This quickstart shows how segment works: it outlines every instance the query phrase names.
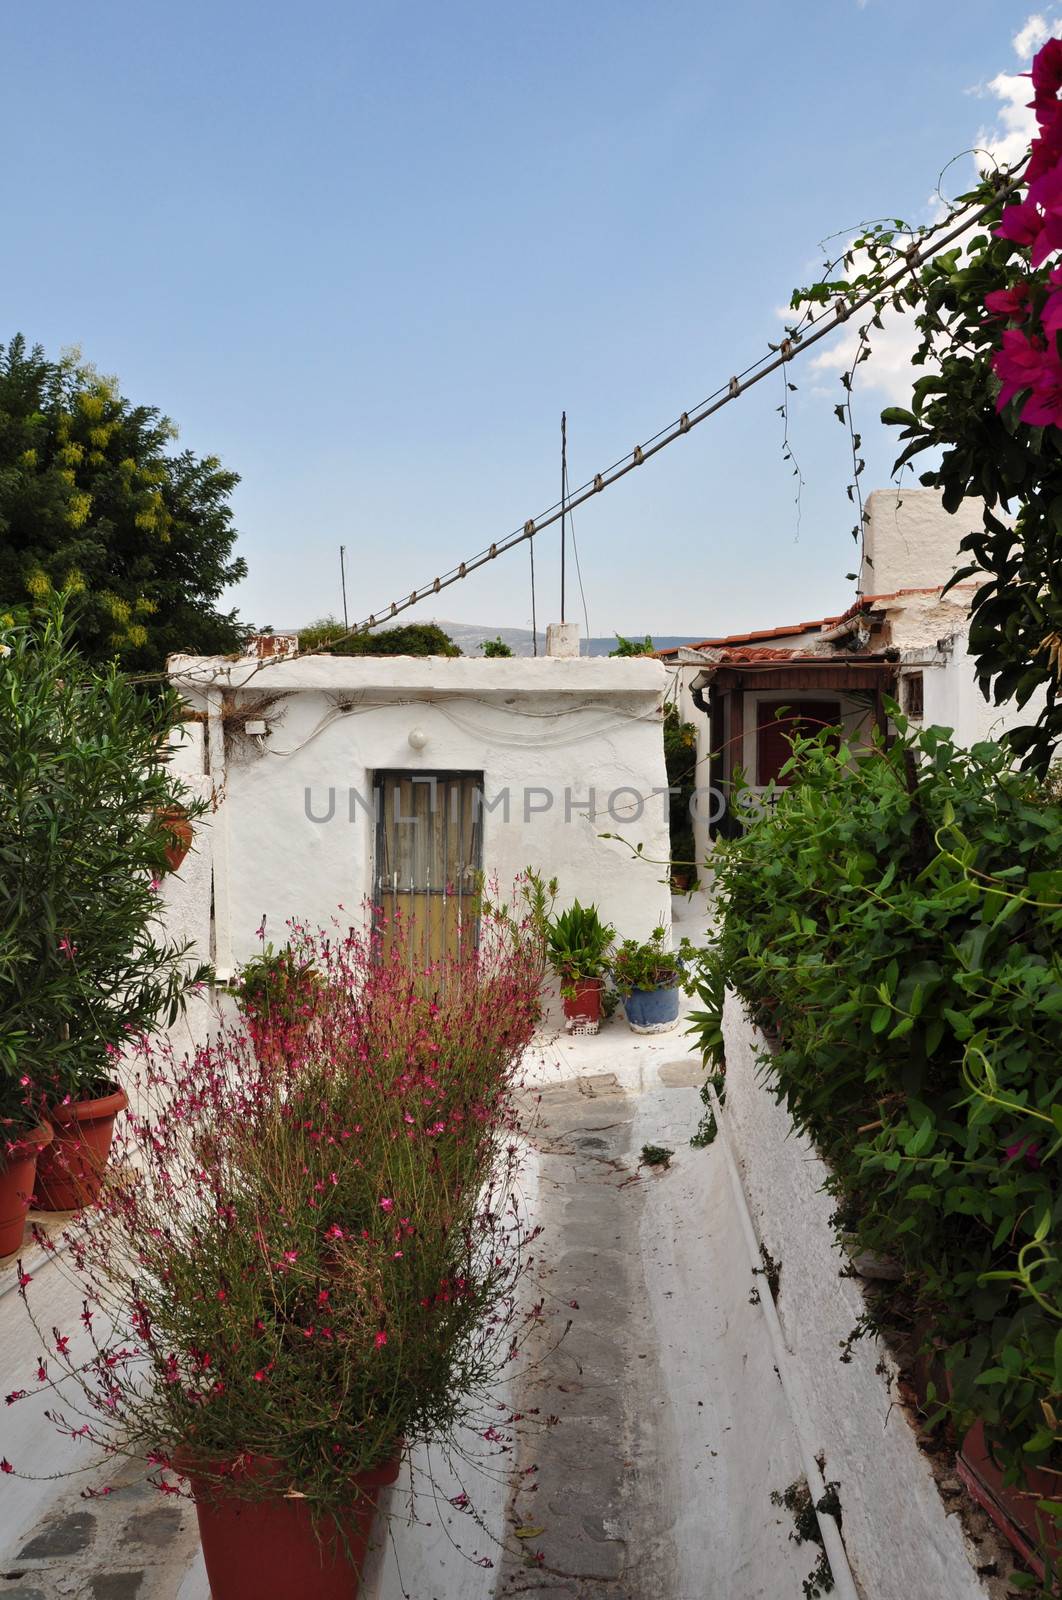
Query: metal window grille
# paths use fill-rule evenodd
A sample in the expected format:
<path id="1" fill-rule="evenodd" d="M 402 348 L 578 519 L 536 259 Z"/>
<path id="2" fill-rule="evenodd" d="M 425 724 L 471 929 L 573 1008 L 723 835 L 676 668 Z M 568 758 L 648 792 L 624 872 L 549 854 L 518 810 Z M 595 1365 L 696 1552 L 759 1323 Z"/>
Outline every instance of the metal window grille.
<path id="1" fill-rule="evenodd" d="M 482 773 L 381 771 L 374 776 L 376 839 L 374 894 L 376 925 L 385 955 L 398 938 L 406 940 L 411 964 L 425 967 L 447 956 L 459 955 L 478 939 L 478 905 L 482 868 Z"/>

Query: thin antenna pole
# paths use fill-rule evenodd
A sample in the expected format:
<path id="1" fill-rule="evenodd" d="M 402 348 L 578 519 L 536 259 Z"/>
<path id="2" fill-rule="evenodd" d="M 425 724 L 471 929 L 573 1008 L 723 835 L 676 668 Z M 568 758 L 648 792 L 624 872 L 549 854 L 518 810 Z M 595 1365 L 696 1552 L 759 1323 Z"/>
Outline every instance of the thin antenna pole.
<path id="1" fill-rule="evenodd" d="M 561 548 L 560 571 L 560 622 L 565 622 L 565 572 L 566 550 L 566 510 L 567 488 L 566 447 L 566 413 L 562 411 L 561 426 Z"/>
<path id="2" fill-rule="evenodd" d="M 529 541 L 530 565 L 531 593 L 531 612 L 533 643 L 533 656 L 537 658 L 538 652 L 536 602 L 535 571 L 534 540 Z"/>
<path id="3" fill-rule="evenodd" d="M 339 548 L 340 558 L 343 613 L 344 628 L 349 629 L 345 577 L 345 546 L 341 544 Z"/>

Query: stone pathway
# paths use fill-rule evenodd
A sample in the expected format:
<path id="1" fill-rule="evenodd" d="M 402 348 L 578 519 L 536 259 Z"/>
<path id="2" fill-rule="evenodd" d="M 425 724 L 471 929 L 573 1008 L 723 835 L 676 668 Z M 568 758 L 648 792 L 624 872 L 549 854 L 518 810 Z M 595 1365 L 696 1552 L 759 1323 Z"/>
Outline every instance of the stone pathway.
<path id="1" fill-rule="evenodd" d="M 194 1509 L 184 1498 L 163 1499 L 146 1480 L 139 1464 L 107 1477 L 115 1488 L 105 1499 L 86 1501 L 68 1487 L 65 1495 L 35 1526 L 0 1571 L 0 1600 L 179 1600 L 185 1575 L 196 1557 L 198 1542 Z"/>
<path id="2" fill-rule="evenodd" d="M 753 1280 L 744 1262 L 719 1152 L 688 1146 L 698 1120 L 701 1069 L 688 1059 L 659 1066 L 657 1091 L 639 1096 L 626 1092 L 611 1073 L 585 1077 L 544 1090 L 535 1142 L 540 1152 L 540 1209 L 547 1261 L 540 1278 L 552 1310 L 538 1350 L 540 1364 L 518 1387 L 517 1408 L 560 1418 L 545 1436 L 523 1438 L 520 1466 L 539 1465 L 510 1506 L 510 1531 L 541 1530 L 519 1541 L 529 1554 L 503 1558 L 496 1594 L 570 1600 L 749 1600 L 799 1594 L 811 1560 L 788 1539 L 790 1525 L 768 1498 L 799 1475 L 796 1453 L 760 1313 L 750 1301 Z M 669 1168 L 640 1166 L 642 1144 L 659 1144 L 676 1152 Z M 558 1345 L 557 1332 L 570 1317 L 571 1327 Z"/>

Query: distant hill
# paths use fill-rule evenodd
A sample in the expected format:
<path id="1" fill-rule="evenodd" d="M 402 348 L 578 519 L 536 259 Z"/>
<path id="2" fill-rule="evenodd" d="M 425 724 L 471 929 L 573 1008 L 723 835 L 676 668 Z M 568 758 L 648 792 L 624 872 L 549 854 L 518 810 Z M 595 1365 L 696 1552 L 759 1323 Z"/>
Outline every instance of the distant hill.
<path id="1" fill-rule="evenodd" d="M 431 619 L 452 638 L 466 656 L 480 656 L 483 641 L 500 637 L 512 650 L 515 656 L 533 656 L 533 635 L 529 629 L 507 628 L 494 625 L 482 625 L 450 622 L 442 619 Z M 606 656 L 618 646 L 616 636 L 590 638 L 588 651 L 583 640 L 583 653 L 593 656 Z M 651 629 L 643 629 L 636 637 L 641 638 L 649 632 L 657 649 L 666 648 L 690 642 L 690 635 L 674 636 L 653 633 Z M 545 632 L 539 630 L 539 654 L 545 654 Z"/>

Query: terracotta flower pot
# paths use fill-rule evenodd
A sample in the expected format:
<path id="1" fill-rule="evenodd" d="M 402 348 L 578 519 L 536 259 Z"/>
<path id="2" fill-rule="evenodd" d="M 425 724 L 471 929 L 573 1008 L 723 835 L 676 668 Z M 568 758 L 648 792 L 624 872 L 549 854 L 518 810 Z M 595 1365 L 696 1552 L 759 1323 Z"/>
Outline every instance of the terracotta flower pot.
<path id="1" fill-rule="evenodd" d="M 53 1137 L 52 1127 L 46 1122 L 21 1136 L 6 1153 L 0 1149 L 0 1258 L 13 1254 L 22 1247 L 26 1215 L 34 1190 L 39 1154 Z"/>
<path id="2" fill-rule="evenodd" d="M 601 978 L 574 979 L 570 986 L 575 990 L 573 996 L 563 996 L 563 1012 L 570 1025 L 569 1031 L 596 1032 L 600 1026 L 603 983 Z"/>
<path id="3" fill-rule="evenodd" d="M 1002 1471 L 995 1461 L 987 1444 L 983 1424 L 979 1422 L 966 1435 L 956 1461 L 958 1474 L 971 1494 L 1042 1582 L 1045 1574 L 1045 1557 L 1050 1559 L 1053 1572 L 1057 1573 L 1062 1552 L 1062 1533 L 1057 1522 L 1037 1510 L 1038 1500 L 1057 1500 L 1061 1480 L 1056 1472 L 1029 1467 L 1022 1485 L 1004 1485 Z"/>
<path id="4" fill-rule="evenodd" d="M 178 871 L 189 851 L 193 837 L 193 827 L 182 807 L 174 806 L 160 811 L 156 813 L 162 829 L 170 836 L 171 842 L 165 850 L 165 857 L 170 871 L 174 872 Z"/>
<path id="5" fill-rule="evenodd" d="M 269 1492 L 269 1480 L 278 1476 L 277 1464 L 267 1458 L 256 1458 L 245 1470 L 258 1481 L 261 1497 L 249 1499 L 236 1495 L 213 1476 L 198 1475 L 191 1456 L 175 1460 L 175 1469 L 188 1479 L 195 1501 L 201 1541 L 212 1600 L 290 1600 L 299 1595 L 317 1600 L 355 1600 L 381 1494 L 398 1477 L 400 1453 L 381 1465 L 353 1476 L 351 1508 L 337 1517 L 323 1516 L 315 1527 L 308 1500 L 298 1496 Z"/>
<path id="6" fill-rule="evenodd" d="M 52 1211 L 72 1210 L 92 1204 L 98 1197 L 111 1148 L 115 1118 L 128 1107 L 128 1096 L 118 1087 L 106 1096 L 50 1108 L 49 1116 L 54 1128 L 54 1140 L 40 1156 L 37 1174 L 37 1202 L 40 1209 Z"/>

